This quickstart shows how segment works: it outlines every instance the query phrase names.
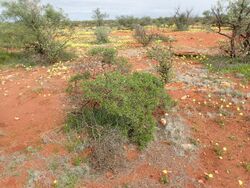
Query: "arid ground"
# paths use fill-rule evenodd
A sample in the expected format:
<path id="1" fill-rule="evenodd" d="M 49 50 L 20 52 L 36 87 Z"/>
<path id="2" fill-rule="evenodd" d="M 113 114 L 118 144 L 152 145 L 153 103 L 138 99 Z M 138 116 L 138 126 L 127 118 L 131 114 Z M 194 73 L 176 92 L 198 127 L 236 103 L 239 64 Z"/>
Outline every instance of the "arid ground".
<path id="1" fill-rule="evenodd" d="M 141 151 L 132 146 L 124 146 L 127 152 L 128 163 L 115 172 L 96 173 L 85 163 L 74 165 L 75 153 L 69 151 L 70 143 L 62 130 L 69 105 L 66 90 L 69 78 L 80 68 L 83 70 L 87 69 L 95 73 L 102 71 L 100 66 L 91 62 L 85 54 L 85 46 L 80 46 L 75 43 L 74 47 L 79 48 L 79 57 L 69 62 L 58 63 L 53 66 L 46 66 L 5 68 L 0 70 L 0 187 L 6 188 L 33 187 L 71 187 L 74 183 L 76 187 L 99 188 L 124 187 L 139 188 L 176 187 L 187 188 L 192 187 L 225 188 L 250 187 L 250 172 L 245 169 L 250 160 L 250 84 L 232 74 L 220 74 L 209 71 L 201 61 L 206 55 L 218 53 L 218 42 L 225 39 L 215 33 L 197 32 L 169 32 L 164 34 L 174 37 L 177 41 L 173 43 L 175 54 L 201 54 L 195 58 L 186 58 L 181 55 L 174 57 L 174 77 L 171 83 L 165 85 L 166 90 L 177 102 L 177 106 L 166 114 L 160 114 L 167 119 L 167 125 L 163 126 L 159 123 L 157 134 L 154 140 L 147 149 Z M 134 42 L 127 45 L 133 33 L 126 31 L 117 31 L 112 33 L 112 38 L 116 39 L 118 45 L 120 39 L 128 41 L 124 48 L 119 48 L 119 55 L 127 58 L 132 66 L 133 71 L 155 72 L 155 62 L 147 58 L 145 49 Z M 165 185 L 160 180 L 163 170 L 168 170 L 169 184 Z M 79 34 L 83 38 L 88 36 Z M 86 155 L 87 150 L 81 154 Z"/>

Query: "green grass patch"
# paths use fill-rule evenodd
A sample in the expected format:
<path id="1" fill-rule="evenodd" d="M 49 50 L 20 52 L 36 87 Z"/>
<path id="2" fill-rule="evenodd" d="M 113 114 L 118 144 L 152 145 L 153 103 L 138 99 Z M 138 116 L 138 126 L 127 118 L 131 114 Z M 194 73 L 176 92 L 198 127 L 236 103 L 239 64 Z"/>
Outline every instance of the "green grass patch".
<path id="1" fill-rule="evenodd" d="M 226 73 L 241 74 L 245 79 L 249 81 L 250 79 L 250 57 L 245 57 L 239 58 L 241 57 L 236 58 L 232 58 L 224 56 L 210 56 L 205 60 L 203 61 L 209 69 L 210 70 L 216 72 Z"/>
<path id="2" fill-rule="evenodd" d="M 0 68 L 16 67 L 16 66 L 21 64 L 25 66 L 34 66 L 35 64 L 35 62 L 30 58 L 26 55 L 20 52 L 12 52 L 0 51 Z"/>

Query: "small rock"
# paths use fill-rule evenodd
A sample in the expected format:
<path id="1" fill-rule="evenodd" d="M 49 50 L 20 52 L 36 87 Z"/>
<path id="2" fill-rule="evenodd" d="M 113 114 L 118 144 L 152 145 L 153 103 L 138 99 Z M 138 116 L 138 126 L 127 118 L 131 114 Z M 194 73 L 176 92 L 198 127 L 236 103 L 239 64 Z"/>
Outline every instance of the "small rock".
<path id="1" fill-rule="evenodd" d="M 165 126 L 167 124 L 167 120 L 164 118 L 163 117 L 160 121 L 161 125 Z"/>
<path id="2" fill-rule="evenodd" d="M 2 131 L 0 129 L 0 136 L 6 136 L 6 134 Z"/>
<path id="3" fill-rule="evenodd" d="M 246 96 L 248 98 L 250 98 L 250 93 L 247 93 Z"/>
<path id="4" fill-rule="evenodd" d="M 191 151 L 194 150 L 194 145 L 190 144 L 183 144 L 181 145 L 183 149 L 187 151 Z"/>
<path id="5" fill-rule="evenodd" d="M 198 183 L 203 184 L 204 184 L 204 181 L 200 179 L 199 181 L 198 179 Z"/>
<path id="6" fill-rule="evenodd" d="M 186 95 L 182 97 L 181 96 L 181 100 L 186 100 L 187 99 L 187 95 Z"/>

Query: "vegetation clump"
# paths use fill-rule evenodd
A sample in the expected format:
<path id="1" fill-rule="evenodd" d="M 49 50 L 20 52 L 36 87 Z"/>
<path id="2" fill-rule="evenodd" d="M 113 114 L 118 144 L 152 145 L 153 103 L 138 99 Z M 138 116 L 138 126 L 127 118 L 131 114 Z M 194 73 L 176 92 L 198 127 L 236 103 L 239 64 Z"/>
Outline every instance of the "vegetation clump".
<path id="1" fill-rule="evenodd" d="M 249 56 L 250 52 L 250 1 L 246 0 L 237 0 L 229 1 L 229 0 L 224 3 L 218 1 L 217 5 L 212 8 L 211 11 L 206 11 L 206 15 L 210 17 L 210 24 L 214 24 L 217 28 L 216 32 L 221 35 L 227 38 L 229 42 L 226 46 L 228 46 L 224 50 L 230 57 L 234 58 L 238 56 L 239 57 Z M 227 32 L 222 27 L 230 29 L 231 32 Z"/>
<path id="2" fill-rule="evenodd" d="M 136 25 L 134 31 L 134 37 L 137 41 L 138 42 L 144 46 L 146 46 L 150 44 L 153 40 L 154 39 L 154 35 L 147 33 L 147 32 L 144 28 L 144 27 L 140 25 Z"/>
<path id="3" fill-rule="evenodd" d="M 103 63 L 106 64 L 114 64 L 115 62 L 115 61 L 117 54 L 117 50 L 113 48 L 97 47 L 93 48 L 89 51 L 89 53 L 91 56 L 95 56 L 100 57 Z"/>
<path id="4" fill-rule="evenodd" d="M 69 21 L 62 11 L 58 11 L 54 9 L 51 5 L 41 5 L 40 0 L 18 0 L 16 1 L 4 1 L 2 4 L 3 9 L 2 16 L 6 22 L 14 22 L 12 26 L 16 28 L 17 31 L 15 33 L 10 39 L 12 45 L 14 41 L 20 45 L 17 45 L 23 48 L 28 52 L 35 54 L 39 61 L 46 63 L 54 63 L 61 59 L 61 58 L 65 56 L 65 48 L 70 36 L 67 32 L 64 32 L 64 29 L 69 25 Z M 23 35 L 21 37 L 18 33 L 19 30 L 21 30 Z M 14 47 L 16 46 L 14 42 Z M 60 40 L 57 39 L 60 37 Z"/>
<path id="5" fill-rule="evenodd" d="M 109 41 L 109 35 L 111 31 L 109 27 L 108 27 L 100 26 L 102 27 L 97 27 L 95 32 L 97 43 L 101 44 L 104 43 L 108 43 Z"/>
<path id="6" fill-rule="evenodd" d="M 163 82 L 167 83 L 171 80 L 172 74 L 172 63 L 173 65 L 172 58 L 172 52 L 171 47 L 166 48 L 168 47 L 155 46 L 155 47 L 150 48 L 147 53 L 149 58 L 150 58 L 157 61 L 159 64 L 159 65 L 157 69 L 158 73 L 159 73 L 161 78 Z"/>
<path id="7" fill-rule="evenodd" d="M 128 138 L 128 140 L 137 144 L 142 148 L 147 146 L 147 145 L 153 138 L 156 126 L 156 121 L 152 113 L 158 108 L 165 108 L 170 107 L 173 103 L 169 96 L 165 92 L 163 82 L 154 76 L 148 73 L 136 73 L 124 75 L 118 72 L 108 73 L 108 74 L 99 76 L 94 80 L 89 80 L 82 82 L 81 87 L 82 93 L 81 104 L 78 110 L 71 113 L 68 118 L 68 125 L 74 127 L 78 130 L 81 131 L 87 128 L 91 137 L 98 138 L 101 133 L 97 131 L 99 127 L 104 128 L 111 127 L 117 129 Z"/>
<path id="8" fill-rule="evenodd" d="M 106 17 L 107 19 L 109 16 L 108 14 L 104 12 L 105 13 L 101 12 L 102 11 L 98 8 L 94 10 L 93 13 L 92 18 L 93 18 L 95 22 L 97 27 L 100 27 L 104 25 L 104 21 Z"/>
<path id="9" fill-rule="evenodd" d="M 174 22 L 177 30 L 180 31 L 185 31 L 189 30 L 189 26 L 191 25 L 191 20 L 192 22 L 191 16 L 192 10 L 187 10 L 184 12 L 180 12 L 180 8 L 177 8 L 174 16 L 173 19 Z"/>

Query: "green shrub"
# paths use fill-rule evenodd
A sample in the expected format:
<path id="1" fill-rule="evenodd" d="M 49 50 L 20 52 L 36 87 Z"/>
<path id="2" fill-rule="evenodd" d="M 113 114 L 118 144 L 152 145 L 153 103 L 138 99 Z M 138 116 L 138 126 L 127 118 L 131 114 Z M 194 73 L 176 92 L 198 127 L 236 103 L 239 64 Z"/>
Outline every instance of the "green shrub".
<path id="1" fill-rule="evenodd" d="M 12 52 L 0 51 L 0 68 L 3 67 L 13 67 L 19 65 L 17 64 L 21 64 L 25 66 L 33 66 L 37 63 L 34 58 L 27 54 L 20 52 Z"/>
<path id="2" fill-rule="evenodd" d="M 203 61 L 204 65 L 205 63 L 209 69 L 210 70 L 216 72 L 226 73 L 230 73 L 241 74 L 245 79 L 249 81 L 250 79 L 250 63 L 249 65 L 250 60 L 250 56 L 240 57 L 232 58 L 228 56 L 210 56 Z"/>
<path id="3" fill-rule="evenodd" d="M 158 61 L 159 65 L 157 70 L 160 75 L 162 79 L 165 83 L 169 82 L 171 79 L 172 73 L 171 68 L 172 70 L 172 55 L 171 48 L 162 47 L 158 46 L 154 47 L 153 47 L 147 51 L 148 57 L 154 60 Z"/>
<path id="4" fill-rule="evenodd" d="M 97 47 L 93 48 L 89 51 L 89 54 L 93 56 L 97 56 L 101 58 L 103 63 L 108 64 L 114 64 L 117 53 L 117 50 L 113 48 Z"/>
<path id="5" fill-rule="evenodd" d="M 153 41 L 154 37 L 152 34 L 148 34 L 146 30 L 145 30 L 143 26 L 137 25 L 135 27 L 134 33 L 134 37 L 137 41 L 138 42 L 144 46 L 147 46 L 148 45 Z"/>
<path id="6" fill-rule="evenodd" d="M 132 16 L 119 16 L 121 17 L 117 17 L 117 22 L 119 27 L 117 28 L 122 29 L 128 29 L 132 30 L 137 23 L 138 25 L 138 19 Z"/>
<path id="7" fill-rule="evenodd" d="M 177 11 L 176 12 L 173 19 L 174 22 L 177 30 L 180 31 L 185 31 L 189 30 L 189 26 L 191 25 L 191 16 L 192 10 L 187 10 L 183 12 L 182 11 L 181 13 L 179 8 L 175 10 Z"/>
<path id="8" fill-rule="evenodd" d="M 35 59 L 41 58 L 41 62 L 54 63 L 58 61 L 62 57 L 68 41 L 70 37 L 69 33 L 64 29 L 69 25 L 69 21 L 62 11 L 58 11 L 54 9 L 50 4 L 42 6 L 40 0 L 18 0 L 16 1 L 3 1 L 1 4 L 3 8 L 1 15 L 6 21 L 7 26 L 9 25 L 11 29 L 5 27 L 4 35 L 10 37 L 4 38 L 7 40 L 0 41 L 4 46 L 9 48 L 14 47 L 20 47 L 33 54 L 36 54 Z M 13 24 L 7 22 L 14 20 Z M 8 38 L 10 42 L 8 44 Z M 57 39 L 60 37 L 60 40 Z M 12 30 L 16 28 L 16 30 Z"/>
<path id="9" fill-rule="evenodd" d="M 172 106 L 173 102 L 165 91 L 163 82 L 154 76 L 148 73 L 136 73 L 124 75 L 118 72 L 114 72 L 99 76 L 94 81 L 92 80 L 85 81 L 81 84 L 81 88 L 84 95 L 82 95 L 82 106 L 76 111 L 69 114 L 68 118 L 67 125 L 79 131 L 81 131 L 87 128 L 91 136 L 97 139 L 101 133 L 98 131 L 100 127 L 111 127 L 119 129 L 129 140 L 137 144 L 141 147 L 145 147 L 152 140 L 155 131 L 156 123 L 153 113 L 158 108 L 164 108 Z"/>
<path id="10" fill-rule="evenodd" d="M 111 31 L 110 28 L 106 27 L 97 27 L 95 32 L 97 43 L 108 43 L 109 41 L 109 35 Z"/>
<path id="11" fill-rule="evenodd" d="M 117 71 L 118 71 L 125 74 L 130 72 L 131 70 L 131 64 L 129 64 L 127 59 L 123 57 L 117 57 L 115 61 L 115 63 L 117 67 Z"/>

